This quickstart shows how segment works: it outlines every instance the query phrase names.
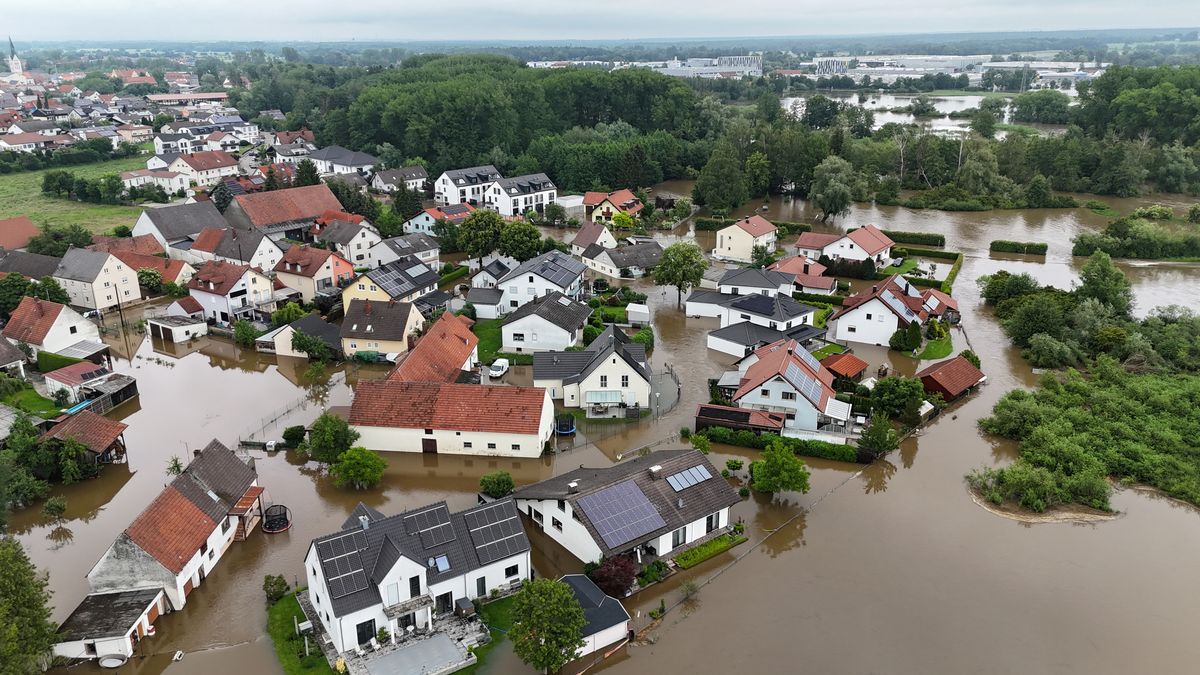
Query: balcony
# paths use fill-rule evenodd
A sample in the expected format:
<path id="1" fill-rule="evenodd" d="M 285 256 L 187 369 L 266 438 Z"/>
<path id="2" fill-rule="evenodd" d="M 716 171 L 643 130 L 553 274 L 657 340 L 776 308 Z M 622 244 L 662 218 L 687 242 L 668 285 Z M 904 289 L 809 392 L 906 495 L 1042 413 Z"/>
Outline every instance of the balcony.
<path id="1" fill-rule="evenodd" d="M 384 608 L 385 615 L 390 618 L 394 618 L 416 612 L 434 605 L 434 600 L 429 594 L 423 594 Z"/>

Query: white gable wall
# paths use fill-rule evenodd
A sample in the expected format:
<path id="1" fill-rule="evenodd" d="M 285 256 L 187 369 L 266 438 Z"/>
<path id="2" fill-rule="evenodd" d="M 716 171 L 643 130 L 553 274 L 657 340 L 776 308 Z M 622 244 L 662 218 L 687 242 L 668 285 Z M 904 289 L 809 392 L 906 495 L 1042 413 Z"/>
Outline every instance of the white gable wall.
<path id="1" fill-rule="evenodd" d="M 872 298 L 829 323 L 829 339 L 840 342 L 858 342 L 877 345 L 888 345 L 891 337 L 900 326 L 899 318 L 878 298 Z"/>
<path id="2" fill-rule="evenodd" d="M 527 353 L 539 351 L 561 351 L 577 343 L 582 329 L 572 332 L 567 331 L 539 316 L 530 315 L 502 326 L 502 348 L 504 352 Z M 523 339 L 517 340 L 518 334 Z"/>
<path id="3" fill-rule="evenodd" d="M 543 500 L 515 499 L 519 511 L 526 515 L 552 539 L 561 545 L 583 563 L 598 562 L 603 558 L 601 548 L 581 522 L 572 516 L 573 504 L 562 499 L 563 509 L 558 508 L 558 500 Z M 555 518 L 561 525 L 561 529 L 555 526 Z"/>

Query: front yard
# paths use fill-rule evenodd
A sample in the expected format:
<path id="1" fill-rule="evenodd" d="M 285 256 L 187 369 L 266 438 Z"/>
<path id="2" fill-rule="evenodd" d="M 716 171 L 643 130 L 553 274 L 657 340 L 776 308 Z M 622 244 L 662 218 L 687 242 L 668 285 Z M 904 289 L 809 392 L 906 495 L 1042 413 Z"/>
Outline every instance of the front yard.
<path id="1" fill-rule="evenodd" d="M 952 340 L 951 336 L 948 335 L 943 338 L 928 341 L 923 349 L 920 353 L 917 358 L 923 360 L 935 360 L 944 358 L 950 355 L 953 349 Z"/>
<path id="2" fill-rule="evenodd" d="M 479 340 L 478 347 L 478 355 L 480 363 L 490 364 L 499 356 L 507 357 L 512 365 L 527 365 L 532 364 L 533 358 L 531 354 L 515 354 L 502 352 L 502 335 L 501 326 L 504 319 L 477 319 L 472 329 Z"/>
<path id="3" fill-rule="evenodd" d="M 44 419 L 50 419 L 58 416 L 61 410 L 55 402 L 40 395 L 33 387 L 28 387 L 6 397 L 4 403 Z"/>
<path id="4" fill-rule="evenodd" d="M 506 639 L 507 633 L 513 624 L 512 611 L 516 596 L 511 595 L 502 599 L 493 601 L 483 605 L 480 611 L 481 618 L 489 628 L 492 639 L 490 643 L 475 648 L 473 653 L 477 658 L 477 662 L 471 666 L 459 671 L 460 674 L 473 675 L 484 665 L 487 655 L 497 648 Z"/>
<path id="5" fill-rule="evenodd" d="M 294 629 L 294 617 L 302 622 L 307 620 L 293 592 L 289 594 L 268 608 L 268 632 L 272 640 L 276 654 L 283 671 L 288 675 L 331 675 L 335 672 L 330 666 L 320 647 L 315 642 L 313 637 L 309 635 L 309 656 L 304 656 L 304 639 L 296 635 Z"/>

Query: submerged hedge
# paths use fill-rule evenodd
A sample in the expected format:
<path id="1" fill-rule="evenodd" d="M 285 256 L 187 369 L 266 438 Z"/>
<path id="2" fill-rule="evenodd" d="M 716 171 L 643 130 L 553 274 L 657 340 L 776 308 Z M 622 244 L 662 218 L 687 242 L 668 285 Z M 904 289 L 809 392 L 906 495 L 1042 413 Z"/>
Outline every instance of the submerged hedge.
<path id="1" fill-rule="evenodd" d="M 945 246 L 945 238 L 943 234 L 900 231 L 892 230 L 881 230 L 896 243 L 917 244 L 935 246 Z"/>
<path id="2" fill-rule="evenodd" d="M 849 445 L 832 443 L 816 440 L 805 440 L 778 436 L 771 434 L 759 435 L 747 430 L 736 430 L 723 427 L 709 427 L 697 433 L 706 437 L 713 442 L 759 449 L 763 449 L 772 442 L 779 441 L 783 442 L 797 455 L 849 462 L 858 462 L 858 453 L 856 448 Z"/>
<path id="3" fill-rule="evenodd" d="M 993 240 L 989 246 L 989 250 L 993 252 L 1007 252 L 1038 255 L 1045 255 L 1049 245 L 1045 243 L 1029 242 L 1023 242 L 1007 240 Z"/>

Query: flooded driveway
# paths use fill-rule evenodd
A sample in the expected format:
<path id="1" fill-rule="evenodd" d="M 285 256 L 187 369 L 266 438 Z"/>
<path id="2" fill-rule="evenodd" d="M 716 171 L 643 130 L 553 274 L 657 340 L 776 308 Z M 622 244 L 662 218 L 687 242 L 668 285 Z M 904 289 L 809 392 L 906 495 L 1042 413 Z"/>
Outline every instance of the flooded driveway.
<path id="1" fill-rule="evenodd" d="M 975 424 L 1008 389 L 1034 386 L 1036 379 L 983 306 L 974 279 L 1000 269 L 1029 272 L 1045 283 L 1069 286 L 1083 262 L 1069 258 L 1070 236 L 1106 221 L 1084 210 L 954 213 L 861 206 L 826 230 L 873 222 L 891 229 L 940 232 L 967 257 L 955 287 L 970 345 L 981 357 L 990 383 L 887 458 L 865 467 L 814 460 L 811 493 L 753 497 L 733 508 L 752 541 L 628 600 L 637 628 L 648 625 L 647 610 L 680 602 L 679 584 L 691 578 L 704 584 L 695 600 L 672 609 L 648 646 L 639 646 L 588 672 L 632 673 L 721 672 L 910 673 L 1191 673 L 1200 655 L 1192 630 L 1199 623 L 1200 514 L 1139 492 L 1121 491 L 1112 500 L 1122 517 L 1105 523 L 1029 525 L 998 517 L 973 504 L 961 477 L 974 467 L 1010 461 L 1016 449 L 1008 442 L 982 437 Z M 674 289 L 658 290 L 643 280 L 634 284 L 648 293 L 657 339 L 651 361 L 656 372 L 671 364 L 681 381 L 681 400 L 669 413 L 613 430 L 594 444 L 536 460 L 389 454 L 385 485 L 367 493 L 338 490 L 319 470 L 288 453 L 256 453 L 258 472 L 271 500 L 291 507 L 296 527 L 281 536 L 256 535 L 234 547 L 181 613 L 160 618 L 157 637 L 143 643 L 149 656 L 124 667 L 129 673 L 206 673 L 213 671 L 279 673 L 265 630 L 261 577 L 276 573 L 297 578 L 309 540 L 337 528 L 358 499 L 386 513 L 444 498 L 453 510 L 472 504 L 479 475 L 504 468 L 522 485 L 580 466 L 606 463 L 644 446 L 667 447 L 707 395 L 706 380 L 723 372 L 732 359 L 704 348 L 711 320 L 686 319 L 676 306 Z M 70 502 L 64 535 L 34 512 L 16 514 L 11 525 L 36 562 L 51 573 L 56 619 L 64 618 L 87 590 L 84 575 L 111 541 L 167 482 L 166 463 L 213 437 L 231 444 L 253 432 L 276 438 L 282 426 L 312 420 L 322 405 L 348 403 L 352 383 L 383 371 L 350 368 L 327 386 L 304 378 L 305 364 L 247 353 L 224 341 L 206 340 L 167 356 L 141 338 L 132 340 L 116 370 L 138 376 L 142 397 L 133 408 L 118 411 L 129 425 L 130 464 L 106 468 L 99 479 L 59 490 Z M 1161 303 L 1200 305 L 1200 271 L 1195 265 L 1121 264 L 1134 283 L 1139 313 Z M 1051 254 L 1041 259 L 987 253 L 990 239 L 1048 241 Z M 576 570 L 579 565 L 535 536 L 535 567 L 543 576 Z M 765 214 L 769 219 L 811 221 L 804 202 L 776 199 Z M 490 656 L 485 673 L 532 673 L 506 648 Z M 857 351 L 874 366 L 886 360 L 903 373 L 920 364 L 880 349 Z M 717 446 L 711 458 L 720 467 L 729 458 L 754 459 L 756 451 Z M 169 662 L 176 649 L 188 652 L 182 662 Z M 667 240 L 689 235 L 683 231 L 658 235 Z"/>

